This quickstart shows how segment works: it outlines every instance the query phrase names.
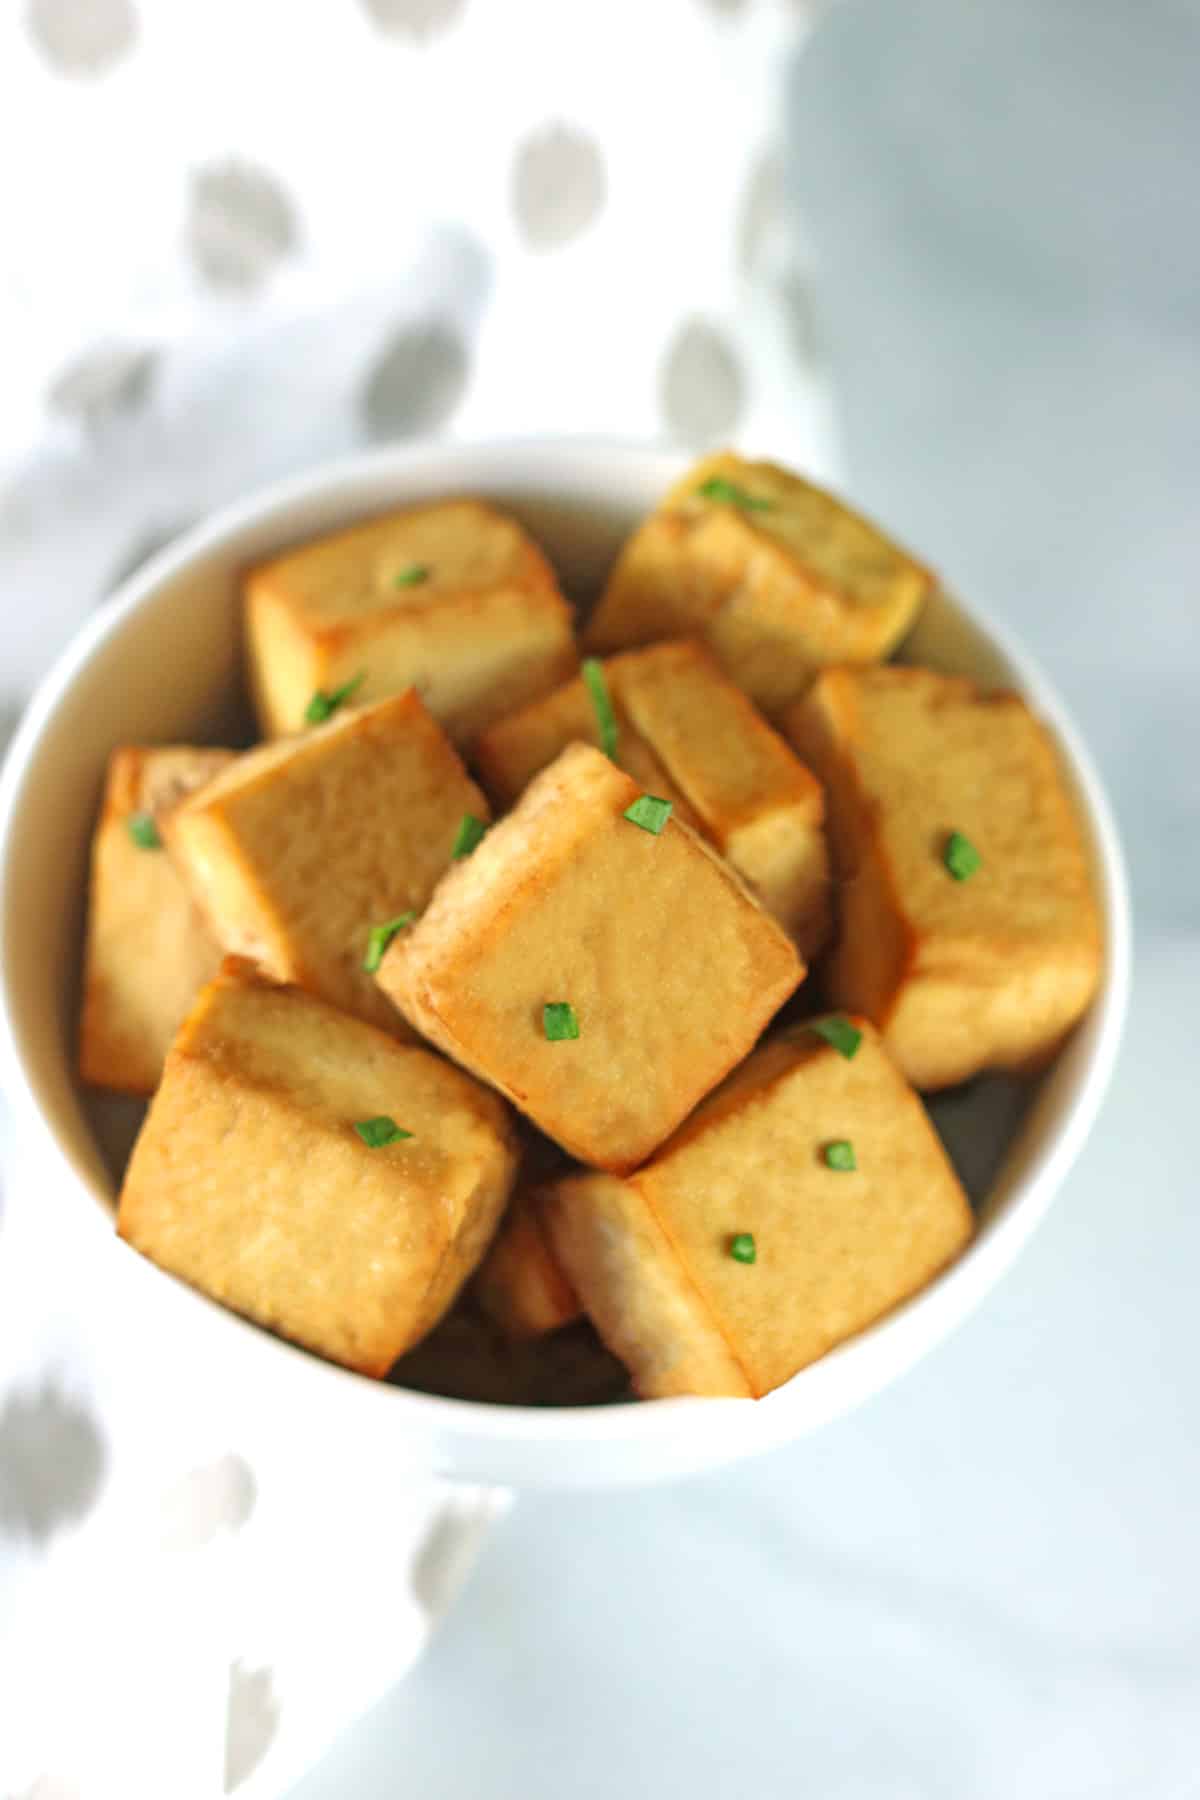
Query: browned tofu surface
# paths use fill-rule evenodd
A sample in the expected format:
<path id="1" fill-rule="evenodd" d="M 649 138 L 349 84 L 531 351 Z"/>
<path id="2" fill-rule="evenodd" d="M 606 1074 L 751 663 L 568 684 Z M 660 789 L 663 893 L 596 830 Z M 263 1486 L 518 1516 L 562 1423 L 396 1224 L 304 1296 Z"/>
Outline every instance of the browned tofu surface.
<path id="1" fill-rule="evenodd" d="M 619 722 L 618 763 L 647 791 L 667 799 L 721 851 L 809 958 L 823 947 L 830 925 L 830 880 L 824 833 L 824 798 L 819 782 L 697 641 L 678 640 L 615 656 L 604 664 L 605 681 Z M 475 757 L 485 787 L 498 806 L 510 805 L 531 779 L 572 741 L 599 742 L 595 711 L 582 679 L 577 680 L 492 726 L 476 744 Z"/>
<path id="2" fill-rule="evenodd" d="M 648 1398 L 684 1393 L 763 1395 L 918 1291 L 964 1247 L 973 1229 L 969 1205 L 923 1108 L 865 1020 L 856 1021 L 863 1038 L 850 1060 L 806 1028 L 793 1029 L 760 1049 L 704 1103 L 647 1165 L 623 1181 L 586 1177 L 553 1185 L 542 1205 L 554 1247 L 601 1335 L 628 1366 L 638 1392 Z M 830 1168 L 825 1151 L 833 1143 L 851 1144 L 855 1169 Z M 754 1263 L 735 1260 L 730 1246 L 743 1233 L 754 1239 Z"/>
<path id="3" fill-rule="evenodd" d="M 637 784 L 591 747 L 574 744 L 533 782 L 516 808 L 444 879 L 420 921 L 392 942 L 377 980 L 422 1035 L 505 1092 L 545 1133 L 585 1164 L 618 1172 L 638 1166 L 745 1053 L 805 973 L 793 945 L 728 867 L 689 827 L 672 818 L 657 837 L 622 816 L 640 793 Z M 577 1040 L 548 1041 L 543 1013 L 547 1004 L 569 1004 L 579 1025 Z"/>
<path id="4" fill-rule="evenodd" d="M 277 979 L 291 982 L 374 1023 L 408 1036 L 402 1020 L 363 967 L 371 926 L 423 909 L 447 865 L 464 814 L 488 818 L 486 798 L 469 778 L 454 748 L 412 690 L 371 707 L 346 710 L 309 734 L 261 747 L 242 756 L 207 791 L 175 811 L 167 825 L 170 845 L 225 950 L 252 958 Z"/>
<path id="5" fill-rule="evenodd" d="M 826 783 L 835 866 L 842 879 L 839 938 L 827 972 L 831 1001 L 861 1011 L 877 1023 L 893 1056 L 915 1085 L 927 1091 L 959 1082 L 982 1070 L 1036 1068 L 1052 1055 L 1093 997 L 1101 967 L 1102 935 L 1085 848 L 1050 736 L 1021 699 L 1011 694 L 983 694 L 973 683 L 923 670 L 898 667 L 868 671 L 828 670 L 788 718 L 789 734 Z M 955 880 L 944 862 L 950 833 L 961 833 L 979 853 L 982 865 L 966 880 Z"/>
<path id="6" fill-rule="evenodd" d="M 119 1230 L 145 1256 L 225 1305 L 336 1362 L 378 1376 L 437 1323 L 479 1261 L 504 1209 L 516 1166 L 515 1138 L 506 1110 L 496 1096 L 435 1055 L 411 1047 L 292 988 L 275 987 L 235 962 L 202 993 L 177 1040 L 133 1155 L 120 1199 Z M 354 1124 L 382 1116 L 413 1135 L 409 1139 L 369 1149 Z"/>
<path id="7" fill-rule="evenodd" d="M 516 1340 L 543 1335 L 559 1329 L 580 1316 L 580 1302 L 550 1246 L 538 1212 L 533 1189 L 519 1188 L 473 1284 L 478 1304 L 507 1337 Z"/>
<path id="8" fill-rule="evenodd" d="M 166 1053 L 197 992 L 217 971 L 222 953 L 165 847 L 142 848 L 131 833 L 131 823 L 145 813 L 160 834 L 169 809 L 214 778 L 233 758 L 224 750 L 177 746 L 156 748 L 126 747 L 114 750 L 109 763 L 101 812 L 93 840 L 79 1048 L 80 1073 L 88 1084 L 143 1096 L 157 1087 Z"/>
<path id="9" fill-rule="evenodd" d="M 491 720 L 558 685 L 577 665 L 571 615 L 544 554 L 516 521 L 486 504 L 464 498 L 398 511 L 297 547 L 251 570 L 245 583 L 245 627 L 252 686 L 265 736 L 302 730 L 310 698 L 363 676 L 354 698 L 366 704 L 416 686 L 429 709 L 456 743 L 467 743 Z"/>
<path id="10" fill-rule="evenodd" d="M 775 464 L 748 461 L 726 451 L 703 459 L 679 481 L 623 549 L 584 636 L 587 649 L 600 655 L 669 637 L 702 636 L 730 676 L 773 718 L 803 693 L 814 671 L 830 664 L 867 664 L 885 659 L 907 631 L 934 583 L 931 575 L 882 533 L 836 498 Z M 700 491 L 713 482 L 729 497 L 709 497 Z"/>

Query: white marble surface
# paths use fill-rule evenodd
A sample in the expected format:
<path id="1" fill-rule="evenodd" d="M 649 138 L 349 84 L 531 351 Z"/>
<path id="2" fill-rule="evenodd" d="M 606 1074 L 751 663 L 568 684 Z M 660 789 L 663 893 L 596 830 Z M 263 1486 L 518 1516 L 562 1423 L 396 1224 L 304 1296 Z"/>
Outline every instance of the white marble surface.
<path id="1" fill-rule="evenodd" d="M 854 490 L 938 558 L 957 585 L 1023 631 L 1077 707 L 1113 789 L 1132 858 L 1139 938 L 1133 1018 L 1112 1097 L 1092 1142 L 1040 1236 L 979 1317 L 899 1387 L 821 1436 L 732 1472 L 648 1493 L 523 1502 L 496 1534 L 452 1620 L 424 1663 L 299 1786 L 294 1800 L 420 1795 L 422 1800 L 636 1800 L 659 1794 L 828 1800 L 1179 1800 L 1200 1791 L 1200 1562 L 1197 1546 L 1200 1211 L 1194 1146 L 1200 977 L 1199 436 L 1200 258 L 1193 170 L 1200 150 L 1200 11 L 1175 0 L 1012 0 L 847 0 L 819 33 L 794 78 L 791 170 L 796 198 L 825 261 L 823 321 L 842 395 Z"/>

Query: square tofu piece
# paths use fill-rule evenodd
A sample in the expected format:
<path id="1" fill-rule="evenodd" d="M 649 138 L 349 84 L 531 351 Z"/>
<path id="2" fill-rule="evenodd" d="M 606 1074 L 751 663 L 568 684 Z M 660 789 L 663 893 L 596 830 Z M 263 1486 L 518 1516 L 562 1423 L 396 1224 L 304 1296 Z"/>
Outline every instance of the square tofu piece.
<path id="1" fill-rule="evenodd" d="M 551 1247 L 539 1215 L 534 1188 L 520 1188 L 514 1197 L 502 1225 L 474 1281 L 474 1293 L 480 1307 L 508 1338 L 516 1341 L 549 1334 L 579 1318 L 583 1309 Z"/>
<path id="2" fill-rule="evenodd" d="M 836 873 L 841 876 L 839 937 L 828 968 L 828 998 L 875 1020 L 894 1059 L 916 1086 L 929 1091 L 962 1081 L 984 1069 L 1023 1070 L 1044 1064 L 1083 1013 L 1097 988 L 1102 956 L 1102 934 L 1082 837 L 1050 736 L 1019 697 L 1009 693 L 985 694 L 969 681 L 919 669 L 896 667 L 868 671 L 828 670 L 788 716 L 788 733 L 825 782 Z M 978 868 L 953 871 L 957 839 L 978 856 Z"/>
<path id="3" fill-rule="evenodd" d="M 672 817 L 657 836 L 622 816 L 639 796 L 639 786 L 596 750 L 576 743 L 537 777 L 515 808 L 441 884 L 422 920 L 393 941 L 377 977 L 383 989 L 426 1038 L 506 1093 L 545 1133 L 582 1162 L 619 1173 L 639 1165 L 746 1052 L 804 975 L 804 967 L 790 941 L 723 861 L 689 827 Z"/>
<path id="4" fill-rule="evenodd" d="M 110 758 L 100 817 L 93 840 L 79 1053 L 81 1077 L 88 1084 L 136 1095 L 149 1095 L 158 1084 L 167 1050 L 199 989 L 217 973 L 222 953 L 161 839 L 162 822 L 169 809 L 211 780 L 234 759 L 231 751 L 183 747 L 118 748 Z"/>
<path id="5" fill-rule="evenodd" d="M 612 657 L 604 665 L 605 680 L 618 720 L 617 762 L 649 791 L 672 800 L 682 815 L 720 850 L 810 959 L 823 947 L 830 925 L 829 871 L 824 832 L 824 797 L 819 783 L 701 644 L 681 639 Z M 497 806 L 510 806 L 534 774 L 573 740 L 599 742 L 595 712 L 582 678 L 491 726 L 476 743 L 475 758 L 484 785 Z"/>
<path id="6" fill-rule="evenodd" d="M 860 1039 L 849 1058 L 808 1028 L 798 1028 L 762 1047 L 700 1108 L 646 1166 L 624 1181 L 592 1176 L 567 1179 L 543 1191 L 542 1208 L 554 1249 L 604 1340 L 629 1367 L 636 1389 L 646 1398 L 685 1394 L 765 1394 L 921 1289 L 961 1251 L 973 1231 L 969 1204 L 926 1114 L 865 1020 L 855 1020 Z"/>
<path id="7" fill-rule="evenodd" d="M 456 743 L 467 744 L 485 724 L 562 682 L 577 666 L 571 614 L 544 554 L 516 521 L 478 501 L 453 500 L 386 515 L 294 549 L 251 570 L 245 582 L 245 627 L 252 687 L 264 735 L 275 736 L 302 729 L 310 699 L 362 677 L 354 698 L 367 703 L 414 687 Z"/>
<path id="8" fill-rule="evenodd" d="M 870 664 L 885 659 L 909 628 L 933 584 L 932 576 L 878 530 L 834 497 L 777 465 L 720 453 L 700 461 L 673 489 L 623 549 L 585 634 L 586 647 L 597 655 L 687 633 L 703 637 L 731 677 L 773 718 L 804 691 L 814 671 L 829 664 Z"/>
<path id="9" fill-rule="evenodd" d="M 293 988 L 276 987 L 235 961 L 201 994 L 170 1053 L 162 1083 L 133 1152 L 120 1200 L 119 1233 L 150 1260 L 232 1309 L 336 1362 L 378 1377 L 437 1322 L 481 1257 L 503 1211 L 516 1168 L 515 1133 L 498 1098 L 437 1056 L 403 1044 Z M 412 1136 L 368 1146 L 355 1125 L 389 1120 Z"/>
<path id="10" fill-rule="evenodd" d="M 363 967 L 371 927 L 423 909 L 450 858 L 464 814 L 487 820 L 487 805 L 446 736 L 412 690 L 368 708 L 347 710 L 308 734 L 257 748 L 242 756 L 204 792 L 175 810 L 166 827 L 171 847 L 225 950 L 254 959 L 273 978 L 295 984 L 361 1017 L 407 1036 L 403 1022 Z"/>

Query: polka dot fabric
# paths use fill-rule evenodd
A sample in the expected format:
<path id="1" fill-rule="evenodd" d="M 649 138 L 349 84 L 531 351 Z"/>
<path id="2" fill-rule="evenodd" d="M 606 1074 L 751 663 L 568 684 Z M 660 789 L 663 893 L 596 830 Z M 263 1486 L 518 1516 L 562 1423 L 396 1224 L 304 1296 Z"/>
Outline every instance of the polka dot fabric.
<path id="1" fill-rule="evenodd" d="M 331 0 L 323 6 L 237 0 L 23 0 L 0 10 L 0 153 L 11 172 L 0 236 L 0 341 L 9 348 L 0 426 L 0 591 L 21 601 L 0 608 L 0 738 L 8 734 L 30 685 L 93 605 L 188 523 L 256 486 L 357 446 L 399 438 L 555 432 L 676 441 L 697 449 L 730 439 L 828 474 L 831 434 L 808 276 L 771 132 L 780 88 L 813 9 L 797 0 L 502 0 Z M 154 1319 L 131 1312 L 121 1342 L 104 1332 L 10 1149 L 0 1313 L 0 1796 L 232 1792 L 247 1800 L 283 1794 L 325 1744 L 406 1669 L 444 1609 L 501 1497 L 377 1473 L 370 1496 L 329 1458 L 314 1492 L 311 1469 L 244 1458 L 227 1414 L 198 1380 L 185 1394 L 175 1371 L 151 1419 Z M 383 1541 L 397 1584 L 377 1634 L 366 1628 L 354 1594 L 371 1590 Z M 357 1520 L 336 1570 L 306 1553 L 340 1506 Z M 302 1556 L 308 1573 L 302 1597 L 288 1574 Z"/>

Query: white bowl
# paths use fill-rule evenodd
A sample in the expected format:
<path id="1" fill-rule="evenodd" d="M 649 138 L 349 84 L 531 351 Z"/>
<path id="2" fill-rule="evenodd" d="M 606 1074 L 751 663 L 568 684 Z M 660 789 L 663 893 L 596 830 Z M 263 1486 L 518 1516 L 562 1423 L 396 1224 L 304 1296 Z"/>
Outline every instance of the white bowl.
<path id="1" fill-rule="evenodd" d="M 905 650 L 906 659 L 1017 687 L 1055 731 L 1088 834 L 1107 934 L 1105 977 L 1098 999 L 1014 1128 L 1010 1086 L 984 1083 L 947 1107 L 954 1138 L 984 1148 L 989 1180 L 976 1239 L 956 1264 L 920 1295 L 759 1402 L 684 1400 L 560 1410 L 503 1408 L 426 1396 L 347 1373 L 257 1329 L 156 1270 L 114 1235 L 112 1181 L 73 1075 L 74 1016 L 87 849 L 107 753 L 118 742 L 219 739 L 239 683 L 238 571 L 285 545 L 395 504 L 455 493 L 490 495 L 530 524 L 574 593 L 592 593 L 623 537 L 681 470 L 675 454 L 603 444 L 531 441 L 466 447 L 439 445 L 394 448 L 344 461 L 233 506 L 150 561 L 89 622 L 41 686 L 13 743 L 0 787 L 0 1019 L 10 1087 L 48 1177 L 38 1204 L 61 1202 L 64 1254 L 89 1260 L 97 1288 L 152 1316 L 156 1367 L 203 1357 L 207 1381 L 224 1384 L 231 1408 L 255 1427 L 372 1448 L 392 1447 L 398 1460 L 474 1480 L 522 1485 L 583 1485 L 649 1480 L 722 1463 L 810 1431 L 885 1386 L 960 1322 L 1000 1278 L 1046 1209 L 1088 1134 L 1110 1077 L 1129 990 L 1129 916 L 1122 858 L 1108 802 L 1078 734 L 1049 683 L 999 630 L 943 596 L 931 604 Z M 1004 1155 L 987 1150 L 1000 1133 Z"/>

